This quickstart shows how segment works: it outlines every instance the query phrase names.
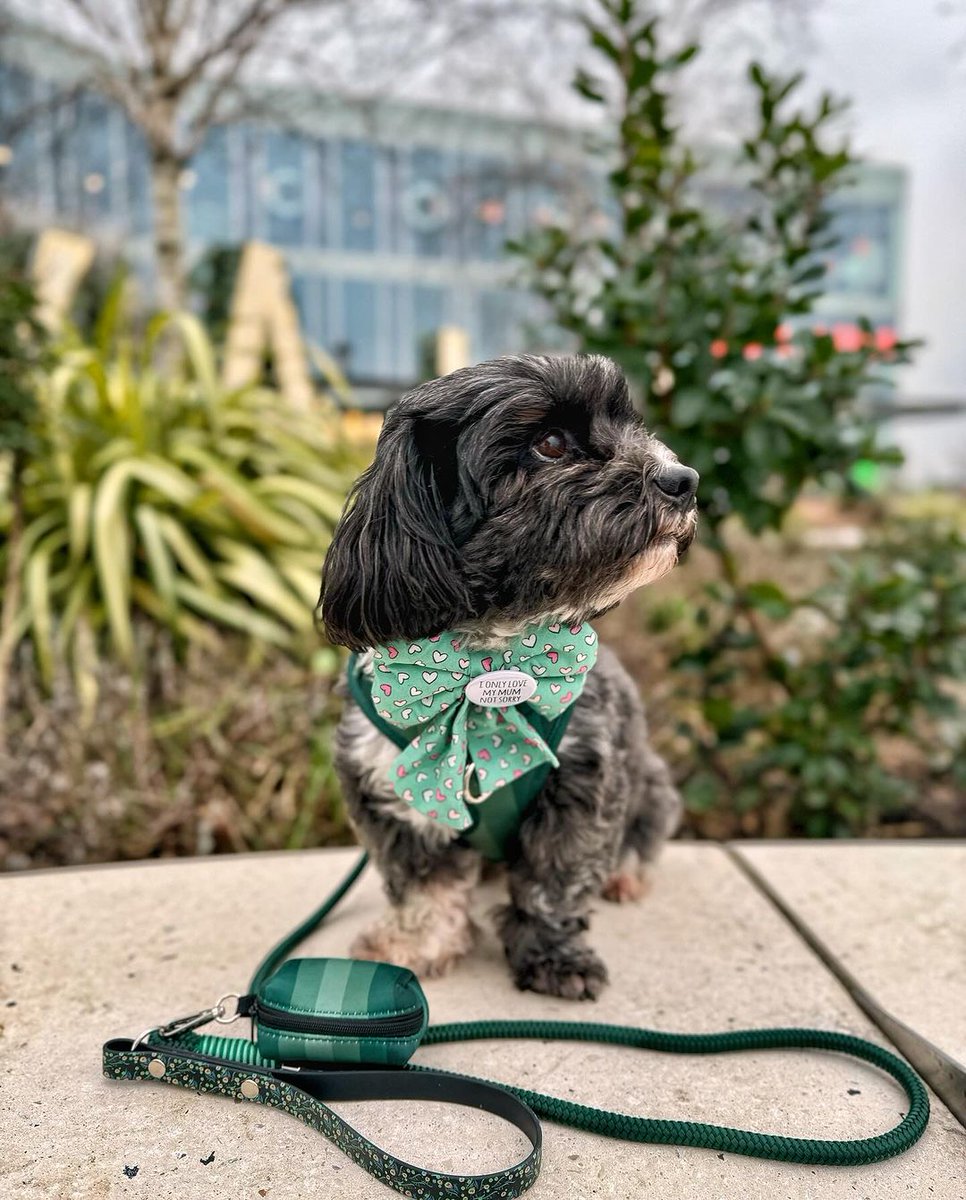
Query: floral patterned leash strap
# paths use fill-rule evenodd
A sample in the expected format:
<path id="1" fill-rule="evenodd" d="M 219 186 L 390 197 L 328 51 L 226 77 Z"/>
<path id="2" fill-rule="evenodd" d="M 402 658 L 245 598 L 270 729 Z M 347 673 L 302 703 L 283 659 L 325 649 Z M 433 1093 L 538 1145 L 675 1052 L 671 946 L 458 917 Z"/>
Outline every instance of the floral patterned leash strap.
<path id="1" fill-rule="evenodd" d="M 497 1085 L 436 1070 L 286 1068 L 261 1057 L 253 1043 L 244 1038 L 200 1036 L 189 1031 L 165 1039 L 156 1031 L 142 1040 L 114 1039 L 103 1045 L 103 1072 L 108 1079 L 156 1081 L 279 1109 L 315 1129 L 374 1177 L 406 1196 L 429 1200 L 506 1200 L 522 1195 L 535 1181 L 540 1171 L 542 1133 L 540 1123 L 528 1105 Z M 329 1107 L 329 1102 L 358 1100 L 427 1100 L 457 1104 L 490 1112 L 517 1127 L 531 1144 L 530 1152 L 516 1165 L 493 1173 L 454 1175 L 411 1165 L 372 1143 Z"/>

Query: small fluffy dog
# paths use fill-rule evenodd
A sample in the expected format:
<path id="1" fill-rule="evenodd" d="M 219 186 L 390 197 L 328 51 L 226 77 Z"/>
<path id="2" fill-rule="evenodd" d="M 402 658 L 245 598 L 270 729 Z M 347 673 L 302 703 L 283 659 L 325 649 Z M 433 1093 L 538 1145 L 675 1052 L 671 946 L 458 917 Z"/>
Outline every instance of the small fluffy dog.
<path id="1" fill-rule="evenodd" d="M 672 569 L 695 535 L 697 474 L 647 432 L 629 400 L 626 381 L 614 362 L 602 357 L 509 356 L 467 368 L 417 387 L 389 410 L 372 464 L 358 481 L 325 560 L 320 612 L 330 640 L 362 652 L 396 637 L 410 640 L 447 630 L 460 630 L 475 647 L 495 648 L 536 621 L 589 621 Z M 602 646 L 557 753 L 559 762 L 525 816 L 508 870 L 509 902 L 498 914 L 497 927 L 517 986 L 574 999 L 596 998 L 607 977 L 606 967 L 585 941 L 590 905 L 597 895 L 620 901 L 641 893 L 641 870 L 677 826 L 681 805 L 665 764 L 649 744 L 644 712 L 635 686 L 613 654 Z M 388 775 L 396 748 L 348 698 L 336 740 L 336 764 L 352 824 L 384 877 L 389 912 L 353 945 L 353 955 L 404 964 L 425 977 L 440 974 L 469 950 L 474 934 L 468 903 L 482 862 L 456 833 L 408 807 L 395 793 Z"/>

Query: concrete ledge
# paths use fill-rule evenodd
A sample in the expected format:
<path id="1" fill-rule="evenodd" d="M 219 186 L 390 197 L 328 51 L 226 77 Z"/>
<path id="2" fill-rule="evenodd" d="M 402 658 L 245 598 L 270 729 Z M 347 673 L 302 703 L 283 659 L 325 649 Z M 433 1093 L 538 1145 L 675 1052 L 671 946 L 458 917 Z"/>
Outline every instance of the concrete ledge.
<path id="1" fill-rule="evenodd" d="M 0 1009 L 0 1194 L 30 1199 L 140 1196 L 156 1200 L 190 1197 L 352 1198 L 391 1196 L 314 1132 L 282 1114 L 148 1084 L 109 1083 L 100 1076 L 100 1043 L 200 1006 L 243 986 L 262 952 L 315 905 L 355 859 L 352 850 L 244 856 L 53 872 L 0 879 L 3 922 Z M 653 890 L 640 906 L 598 908 L 591 937 L 611 967 L 613 983 L 593 1009 L 515 992 L 488 930 L 471 957 L 449 977 L 426 985 L 434 1021 L 525 1016 L 608 1021 L 692 1031 L 778 1024 L 818 1025 L 883 1040 L 807 946 L 719 847 L 675 843 L 655 872 Z M 419 1061 L 514 1082 L 624 1111 L 729 1124 L 799 1136 L 860 1137 L 894 1125 L 904 1099 L 891 1082 L 852 1060 L 809 1054 L 752 1054 L 710 1059 L 656 1055 L 579 1044 L 503 1042 L 440 1046 L 420 1052 Z M 893 1200 L 897 1197 L 963 1200 L 966 1144 L 960 1127 L 939 1103 L 923 1141 L 902 1158 L 858 1170 L 800 1167 L 674 1147 L 631 1145 L 547 1124 L 545 1164 L 533 1197 L 737 1197 L 773 1200 Z M 510 1162 L 523 1146 L 499 1121 L 435 1105 L 339 1105 L 368 1136 L 414 1161 L 449 1170 L 487 1170 Z M 345 955 L 352 936 L 381 906 L 377 877 L 371 871 L 303 953 Z M 481 921 L 500 893 L 491 886 L 478 896 Z"/>

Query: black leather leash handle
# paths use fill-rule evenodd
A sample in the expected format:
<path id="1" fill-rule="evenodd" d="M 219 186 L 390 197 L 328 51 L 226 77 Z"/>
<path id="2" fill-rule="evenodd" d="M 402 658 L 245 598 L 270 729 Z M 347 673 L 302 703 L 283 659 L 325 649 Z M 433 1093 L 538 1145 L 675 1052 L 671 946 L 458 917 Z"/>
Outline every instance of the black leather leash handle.
<path id="1" fill-rule="evenodd" d="M 404 1195 L 432 1200 L 505 1200 L 519 1196 L 535 1182 L 540 1170 L 542 1133 L 539 1121 L 529 1106 L 498 1085 L 427 1069 L 416 1071 L 355 1066 L 350 1071 L 340 1067 L 295 1069 L 267 1066 L 261 1061 L 245 1062 L 192 1050 L 191 1043 L 197 1036 L 189 1033 L 166 1041 L 155 1036 L 138 1043 L 119 1038 L 106 1042 L 103 1049 L 103 1070 L 107 1078 L 152 1080 L 280 1109 L 318 1131 L 366 1171 Z M 493 1173 L 452 1175 L 412 1165 L 373 1144 L 327 1105 L 333 1101 L 418 1100 L 453 1103 L 490 1112 L 518 1128 L 531 1144 L 531 1151 L 516 1165 Z M 225 1038 L 218 1041 L 238 1043 L 238 1052 L 254 1059 L 260 1058 L 250 1042 Z"/>

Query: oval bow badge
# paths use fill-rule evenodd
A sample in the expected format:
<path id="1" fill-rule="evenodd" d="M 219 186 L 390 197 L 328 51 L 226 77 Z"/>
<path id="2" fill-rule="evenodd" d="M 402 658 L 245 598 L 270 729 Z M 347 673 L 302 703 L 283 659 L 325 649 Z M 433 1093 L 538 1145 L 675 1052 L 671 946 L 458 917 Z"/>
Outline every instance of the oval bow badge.
<path id="1" fill-rule="evenodd" d="M 537 681 L 528 674 L 515 670 L 497 670 L 477 676 L 468 682 L 464 690 L 466 696 L 472 703 L 489 707 L 508 707 L 517 705 L 526 701 L 532 697 L 537 687 Z"/>

